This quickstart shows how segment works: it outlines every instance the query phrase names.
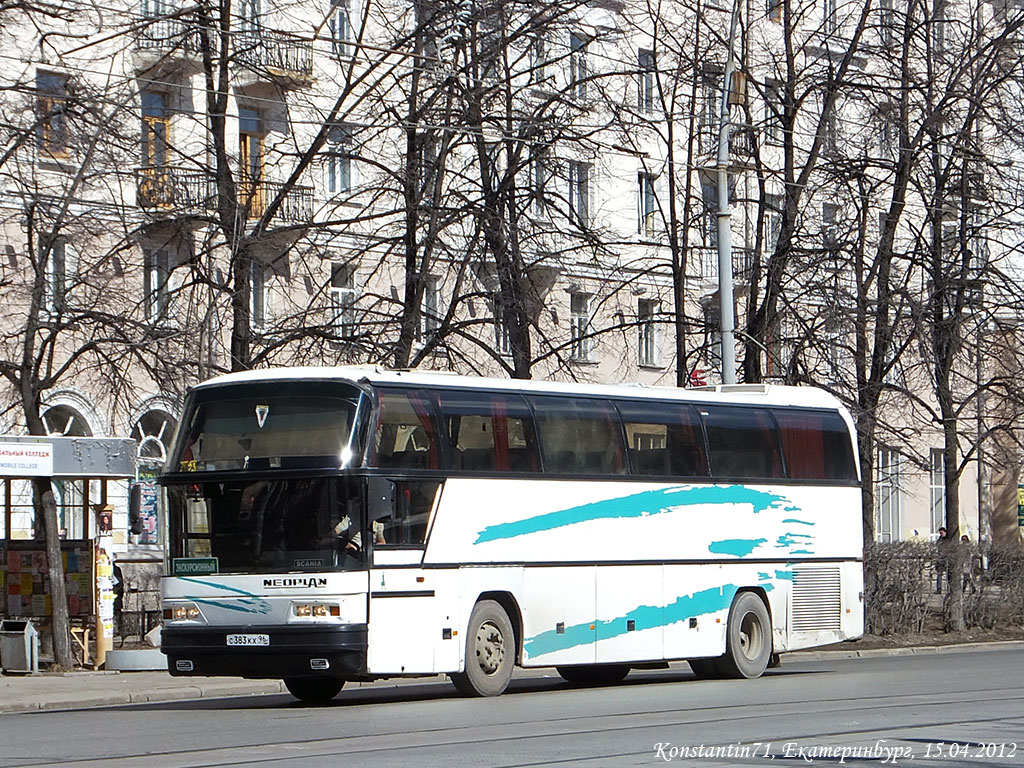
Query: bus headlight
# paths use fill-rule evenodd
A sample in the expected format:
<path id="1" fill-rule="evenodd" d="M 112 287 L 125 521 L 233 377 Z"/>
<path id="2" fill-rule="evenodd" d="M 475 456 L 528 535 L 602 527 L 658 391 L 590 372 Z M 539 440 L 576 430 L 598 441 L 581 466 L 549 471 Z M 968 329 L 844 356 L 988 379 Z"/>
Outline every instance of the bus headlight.
<path id="1" fill-rule="evenodd" d="M 293 611 L 295 616 L 301 618 L 317 618 L 340 617 L 340 606 L 336 604 L 312 603 L 293 603 Z"/>
<path id="2" fill-rule="evenodd" d="M 197 605 L 193 603 L 184 603 L 163 607 L 163 619 L 169 621 L 199 621 L 203 619 L 202 613 Z"/>

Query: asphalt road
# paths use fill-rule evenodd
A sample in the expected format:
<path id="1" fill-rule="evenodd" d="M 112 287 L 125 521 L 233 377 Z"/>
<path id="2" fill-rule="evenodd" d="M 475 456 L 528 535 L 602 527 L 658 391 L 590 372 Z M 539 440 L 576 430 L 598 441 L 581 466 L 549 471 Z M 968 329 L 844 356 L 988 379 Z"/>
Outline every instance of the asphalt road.
<path id="1" fill-rule="evenodd" d="M 1024 765 L 1024 650 L 787 663 L 754 681 L 699 681 L 684 666 L 662 671 L 634 672 L 620 685 L 598 688 L 574 688 L 554 676 L 526 675 L 514 679 L 510 692 L 496 699 L 464 699 L 445 682 L 346 690 L 330 705 L 313 707 L 279 695 L 3 715 L 0 719 L 0 766 L 123 767 L 271 766 L 278 768 L 325 766 L 474 766 L 652 766 L 666 764 L 703 766 L 830 765 L 991 766 Z"/>

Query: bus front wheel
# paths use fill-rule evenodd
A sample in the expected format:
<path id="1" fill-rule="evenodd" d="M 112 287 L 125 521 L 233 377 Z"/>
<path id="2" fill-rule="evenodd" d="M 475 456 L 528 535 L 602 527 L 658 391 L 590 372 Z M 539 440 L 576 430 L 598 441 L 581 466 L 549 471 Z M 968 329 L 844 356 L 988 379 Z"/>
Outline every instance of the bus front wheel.
<path id="1" fill-rule="evenodd" d="M 508 687 L 515 662 L 515 637 L 511 622 L 506 612 L 499 603 L 489 600 L 484 600 L 477 603 L 471 614 L 466 644 L 465 671 L 461 673 L 451 673 L 450 678 L 461 694 L 469 696 L 498 696 Z"/>
<path id="2" fill-rule="evenodd" d="M 311 703 L 324 703 L 333 699 L 341 690 L 345 681 L 341 679 L 328 677 L 301 677 L 297 678 L 285 678 L 283 682 L 288 691 L 299 700 Z"/>
<path id="3" fill-rule="evenodd" d="M 762 675 L 768 665 L 772 655 L 772 636 L 770 618 L 765 604 L 758 595 L 752 592 L 742 592 L 736 598 L 731 609 L 728 623 L 725 655 L 716 659 L 716 667 L 723 677 L 732 678 L 756 678 Z"/>

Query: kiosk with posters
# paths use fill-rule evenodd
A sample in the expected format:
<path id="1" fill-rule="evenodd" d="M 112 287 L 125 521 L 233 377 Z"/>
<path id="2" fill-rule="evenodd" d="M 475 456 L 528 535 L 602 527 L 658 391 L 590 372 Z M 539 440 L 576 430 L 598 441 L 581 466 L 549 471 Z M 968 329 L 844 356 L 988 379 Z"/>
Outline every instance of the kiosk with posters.
<path id="1" fill-rule="evenodd" d="M 117 509 L 108 499 L 108 481 L 134 479 L 136 471 L 136 442 L 131 439 L 109 438 L 0 436 L 0 502 L 2 509 L 0 535 L 0 617 L 28 618 L 47 629 L 52 613 L 46 543 L 36 524 L 30 479 L 46 476 L 70 489 L 61 506 L 61 555 L 72 633 L 84 664 L 102 665 L 113 638 L 114 581 L 112 536 Z M 89 629 L 94 631 L 96 653 L 90 658 Z"/>

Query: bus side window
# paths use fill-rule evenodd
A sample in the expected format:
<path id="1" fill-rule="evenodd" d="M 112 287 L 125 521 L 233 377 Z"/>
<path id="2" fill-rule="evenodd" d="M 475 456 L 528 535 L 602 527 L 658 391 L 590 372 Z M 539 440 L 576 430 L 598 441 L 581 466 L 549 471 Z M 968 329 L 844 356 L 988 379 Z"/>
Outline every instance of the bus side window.
<path id="1" fill-rule="evenodd" d="M 767 409 L 714 406 L 702 406 L 706 428 L 712 474 L 716 477 L 735 479 L 778 479 L 784 477 L 778 439 L 778 431 L 771 413 Z"/>
<path id="2" fill-rule="evenodd" d="M 849 430 L 838 413 L 825 411 L 816 412 L 785 409 L 773 409 L 774 415 L 780 427 L 782 445 L 789 477 L 799 479 L 856 480 L 856 470 Z"/>
<path id="3" fill-rule="evenodd" d="M 531 398 L 537 417 L 537 424 L 545 472 L 597 475 L 623 475 L 627 471 L 620 420 L 614 406 L 608 401 L 589 399 L 536 396 Z"/>
<path id="4" fill-rule="evenodd" d="M 639 476 L 706 477 L 708 473 L 703 431 L 698 414 L 691 404 L 672 402 L 643 402 L 619 401 L 617 405 L 623 422 L 633 474 Z"/>
<path id="5" fill-rule="evenodd" d="M 535 430 L 531 413 L 521 396 L 510 393 L 443 391 L 440 400 L 441 412 L 449 447 L 453 469 L 474 472 L 521 472 L 535 470 L 538 466 Z"/>
<path id="6" fill-rule="evenodd" d="M 434 423 L 432 406 L 426 394 L 414 391 L 380 391 L 378 398 L 378 410 L 377 427 L 373 446 L 374 452 L 373 460 L 375 466 L 383 468 L 410 469 L 435 469 L 440 467 L 440 447 Z"/>

